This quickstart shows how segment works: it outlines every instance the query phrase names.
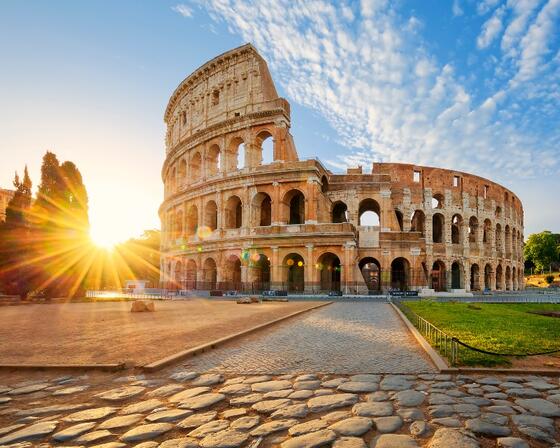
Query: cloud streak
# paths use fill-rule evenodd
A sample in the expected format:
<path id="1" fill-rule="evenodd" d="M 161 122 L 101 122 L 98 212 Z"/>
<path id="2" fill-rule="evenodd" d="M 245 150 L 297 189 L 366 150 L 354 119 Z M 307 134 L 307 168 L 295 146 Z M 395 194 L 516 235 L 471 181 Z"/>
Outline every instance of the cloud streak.
<path id="1" fill-rule="evenodd" d="M 498 39 L 505 28 L 501 44 L 510 53 L 517 41 L 522 51 L 516 56 L 509 53 L 510 62 L 518 71 L 481 100 L 464 85 L 452 62 L 438 60 L 430 52 L 421 32 L 421 22 L 417 17 L 400 13 L 388 1 L 378 0 L 334 4 L 319 0 L 311 2 L 280 0 L 266 2 L 242 0 L 211 0 L 203 4 L 213 19 L 227 23 L 229 31 L 254 44 L 268 61 L 275 75 L 291 99 L 323 114 L 339 135 L 341 143 L 349 148 L 348 154 L 326 162 L 337 168 L 346 165 L 369 164 L 373 161 L 409 162 L 455 168 L 492 176 L 499 172 L 507 176 L 530 177 L 558 169 L 558 133 L 547 137 L 530 132 L 530 123 L 519 125 L 523 117 L 516 97 L 526 95 L 529 90 L 520 90 L 530 71 L 547 56 L 546 37 L 558 0 L 550 0 L 530 25 L 531 10 L 524 0 L 508 2 L 519 9 L 513 16 L 519 23 L 502 23 L 506 7 L 493 0 L 481 2 L 477 13 L 484 14 L 498 6 L 481 30 L 479 47 L 485 48 Z M 543 156 L 550 162 L 547 167 L 539 163 Z M 534 91 L 539 91 L 539 84 L 533 84 Z M 507 83 L 515 78 L 517 85 Z"/>

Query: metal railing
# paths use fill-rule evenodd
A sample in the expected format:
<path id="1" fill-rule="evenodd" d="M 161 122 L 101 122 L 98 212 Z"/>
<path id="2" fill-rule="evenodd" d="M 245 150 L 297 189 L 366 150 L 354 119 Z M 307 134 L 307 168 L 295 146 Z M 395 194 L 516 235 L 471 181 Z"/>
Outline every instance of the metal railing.
<path id="1" fill-rule="evenodd" d="M 443 356 L 447 358 L 452 366 L 457 365 L 459 357 L 459 345 L 456 338 L 446 333 L 431 323 L 414 312 L 399 299 L 392 301 L 401 310 L 417 329 L 422 334 L 432 347 L 436 348 Z"/>

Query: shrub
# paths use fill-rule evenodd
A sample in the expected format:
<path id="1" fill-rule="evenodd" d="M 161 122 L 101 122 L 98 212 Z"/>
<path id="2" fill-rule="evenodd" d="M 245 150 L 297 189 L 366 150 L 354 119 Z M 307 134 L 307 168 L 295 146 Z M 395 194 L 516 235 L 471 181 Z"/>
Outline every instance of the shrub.
<path id="1" fill-rule="evenodd" d="M 550 285 L 554 280 L 554 276 L 552 275 L 549 275 L 545 276 L 545 279 L 546 283 Z"/>

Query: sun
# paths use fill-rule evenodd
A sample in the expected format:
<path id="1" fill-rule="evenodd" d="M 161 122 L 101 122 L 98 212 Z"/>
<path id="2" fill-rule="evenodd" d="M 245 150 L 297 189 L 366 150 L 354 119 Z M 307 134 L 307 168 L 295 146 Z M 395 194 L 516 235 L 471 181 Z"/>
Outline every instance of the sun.
<path id="1" fill-rule="evenodd" d="M 115 238 L 115 235 L 110 232 L 106 231 L 101 231 L 97 229 L 90 229 L 90 237 L 94 245 L 100 248 L 108 250 L 112 250 L 118 242 Z"/>

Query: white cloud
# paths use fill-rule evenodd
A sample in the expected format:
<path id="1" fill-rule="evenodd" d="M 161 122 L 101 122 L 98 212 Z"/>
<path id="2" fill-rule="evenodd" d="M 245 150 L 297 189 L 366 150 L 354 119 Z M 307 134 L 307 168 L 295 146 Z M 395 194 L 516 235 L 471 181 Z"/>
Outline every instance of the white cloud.
<path id="1" fill-rule="evenodd" d="M 452 12 L 454 17 L 462 16 L 464 13 L 459 0 L 454 0 L 452 6 Z"/>
<path id="2" fill-rule="evenodd" d="M 495 10 L 493 14 L 484 24 L 481 32 L 477 39 L 477 48 L 483 49 L 489 46 L 495 38 L 497 38 L 499 34 L 503 28 L 502 19 L 506 8 L 502 7 Z"/>
<path id="3" fill-rule="evenodd" d="M 498 4 L 500 0 L 482 0 L 478 2 L 477 7 L 477 11 L 479 15 L 483 15 L 487 13 L 492 9 Z"/>
<path id="4" fill-rule="evenodd" d="M 186 18 L 188 18 L 192 17 L 193 13 L 192 9 L 188 6 L 184 4 L 176 4 L 178 5 L 172 7 L 171 9 Z"/>
<path id="5" fill-rule="evenodd" d="M 404 17 L 395 10 L 393 4 L 385 1 L 362 1 L 359 12 L 351 16 L 343 11 L 346 6 L 320 1 L 294 3 L 289 0 L 271 0 L 265 4 L 256 0 L 211 0 L 205 4 L 213 18 L 225 21 L 231 32 L 241 35 L 244 41 L 253 42 L 269 63 L 276 81 L 281 83 L 289 99 L 319 112 L 329 121 L 349 151 L 330 161 L 333 167 L 360 164 L 367 166 L 373 161 L 407 162 L 457 168 L 494 177 L 499 173 L 508 178 L 532 176 L 545 170 L 554 171 L 558 166 L 560 159 L 557 148 L 558 138 L 546 139 L 523 129 L 515 118 L 521 111 L 508 106 L 511 94 L 501 86 L 481 101 L 462 83 L 452 64 L 440 62 L 429 52 L 418 27 L 409 27 L 410 17 Z M 536 162 L 544 154 L 555 154 L 547 168 Z M 547 91 L 536 85 L 533 95 L 546 95 Z M 546 26 L 543 19 L 539 29 L 544 30 Z"/>

